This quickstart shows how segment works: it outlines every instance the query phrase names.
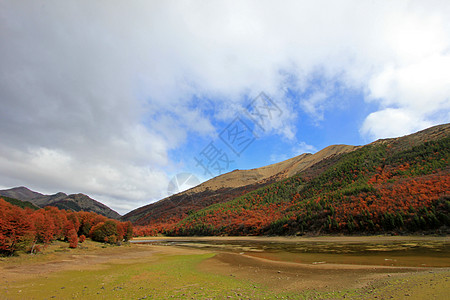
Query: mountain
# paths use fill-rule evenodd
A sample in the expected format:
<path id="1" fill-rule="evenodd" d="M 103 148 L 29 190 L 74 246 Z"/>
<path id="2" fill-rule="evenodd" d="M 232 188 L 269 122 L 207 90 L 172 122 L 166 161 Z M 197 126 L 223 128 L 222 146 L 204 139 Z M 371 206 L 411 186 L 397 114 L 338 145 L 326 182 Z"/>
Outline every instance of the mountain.
<path id="1" fill-rule="evenodd" d="M 436 230 L 450 227 L 450 166 L 450 124 L 443 124 L 403 137 L 379 140 L 364 146 L 330 146 L 314 154 L 304 154 L 280 163 L 246 171 L 237 170 L 217 177 L 189 190 L 135 210 L 122 217 L 126 220 L 130 220 L 137 225 L 146 225 L 147 234 L 159 232 L 174 235 L 190 235 L 295 234 L 329 232 L 365 233 L 370 232 Z"/>
<path id="2" fill-rule="evenodd" d="M 117 219 L 121 218 L 119 214 L 105 205 L 83 194 L 74 194 L 70 195 L 60 192 L 53 195 L 44 195 L 40 193 L 32 191 L 25 187 L 17 187 L 5 190 L 0 190 L 0 196 L 8 197 L 30 202 L 38 207 L 53 206 L 62 209 L 77 211 L 83 211 L 94 212 L 109 218 Z"/>
<path id="3" fill-rule="evenodd" d="M 40 197 L 44 196 L 43 194 L 32 191 L 31 190 L 27 188 L 22 186 L 23 187 L 17 187 L 5 190 L 0 190 L 0 195 L 21 200 L 24 201 L 30 201 L 31 199 Z"/>
<path id="4" fill-rule="evenodd" d="M 343 154 L 357 149 L 359 147 L 344 145 L 335 145 L 326 148 L 314 154 L 307 153 L 281 162 L 255 169 L 245 170 L 236 170 L 216 177 L 186 191 L 171 196 L 156 202 L 134 210 L 123 216 L 121 220 L 130 221 L 137 225 L 146 225 L 157 222 L 167 222 L 172 223 L 187 215 L 189 213 L 209 206 L 216 203 L 226 202 L 246 193 L 280 180 L 291 177 L 299 172 L 308 168 L 320 161 L 336 159 Z"/>

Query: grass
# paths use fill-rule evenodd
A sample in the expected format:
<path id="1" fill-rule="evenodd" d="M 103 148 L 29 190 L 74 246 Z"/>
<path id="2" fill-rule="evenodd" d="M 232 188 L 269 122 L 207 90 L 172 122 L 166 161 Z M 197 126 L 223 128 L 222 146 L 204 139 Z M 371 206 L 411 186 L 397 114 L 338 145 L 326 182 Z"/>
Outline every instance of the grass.
<path id="1" fill-rule="evenodd" d="M 96 270 L 75 270 L 52 273 L 37 279 L 16 282 L 4 288 L 2 294 L 6 299 L 47 299 L 51 298 L 64 299 L 164 299 L 170 298 L 181 299 L 225 299 L 229 298 L 238 299 L 275 299 L 280 296 L 272 293 L 267 289 L 247 281 L 238 280 L 227 276 L 203 273 L 196 270 L 196 265 L 205 259 L 212 257 L 213 253 L 193 255 L 156 255 L 143 261 L 109 263 Z"/>
<path id="2" fill-rule="evenodd" d="M 249 278 L 239 278 L 229 275 L 219 275 L 197 267 L 204 261 L 214 256 L 214 252 L 198 251 L 171 251 L 172 247 L 161 247 L 162 251 L 153 251 L 148 248 L 149 254 L 142 255 L 147 248 L 135 245 L 103 248 L 101 244 L 87 241 L 84 249 L 72 249 L 67 252 L 60 252 L 67 244 L 57 243 L 46 249 L 44 254 L 34 256 L 26 255 L 2 259 L 0 266 L 4 269 L 21 266 L 21 270 L 34 267 L 33 275 L 24 274 L 16 279 L 8 278 L 0 272 L 3 279 L 0 288 L 0 299 L 169 299 L 336 299 L 347 298 L 354 299 L 391 298 L 422 299 L 426 298 L 445 299 L 449 288 L 449 270 L 422 272 L 415 274 L 399 274 L 371 282 L 366 287 L 355 289 L 344 289 L 333 291 L 316 290 L 312 289 L 294 293 L 275 292 L 265 285 L 256 283 Z M 72 264 L 68 261 L 72 259 L 76 262 L 82 262 L 83 256 L 97 255 L 101 258 L 111 254 L 111 258 L 90 264 Z M 50 271 L 35 272 L 42 266 L 46 266 Z M 58 265 L 67 264 L 59 270 Z"/>

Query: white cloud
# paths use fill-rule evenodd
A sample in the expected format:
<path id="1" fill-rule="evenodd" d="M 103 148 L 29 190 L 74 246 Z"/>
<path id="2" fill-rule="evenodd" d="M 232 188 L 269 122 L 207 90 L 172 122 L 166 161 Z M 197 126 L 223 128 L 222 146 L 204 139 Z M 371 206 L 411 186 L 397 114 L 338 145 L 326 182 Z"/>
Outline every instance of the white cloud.
<path id="1" fill-rule="evenodd" d="M 325 92 L 321 91 L 317 92 L 316 92 L 306 99 L 303 99 L 300 103 L 300 105 L 305 112 L 310 116 L 318 123 L 318 122 L 323 120 L 324 118 L 325 101 L 327 100 L 328 96 Z"/>
<path id="2" fill-rule="evenodd" d="M 373 138 L 394 137 L 410 133 L 436 124 L 449 122 L 450 104 L 450 36 L 448 19 L 450 6 L 448 4 L 424 7 L 413 5 L 398 15 L 391 14 L 384 25 L 386 46 L 391 52 L 391 57 L 378 67 L 378 71 L 373 73 L 368 82 L 368 101 L 380 104 L 380 110 L 369 115 L 366 119 L 361 129 L 362 133 Z"/>
<path id="3" fill-rule="evenodd" d="M 432 123 L 422 120 L 415 112 L 405 109 L 398 109 L 388 108 L 370 114 L 366 119 L 360 131 L 365 135 L 372 136 L 376 138 L 387 137 L 396 137 L 401 136 L 432 126 Z"/>
<path id="4" fill-rule="evenodd" d="M 450 109 L 450 55 L 435 55 L 421 59 L 417 62 L 398 67 L 388 66 L 380 73 L 374 76 L 369 83 L 370 95 L 370 101 L 379 102 L 383 109 L 368 116 L 363 126 L 363 132 L 369 133 L 374 137 L 392 137 L 418 130 L 442 122 L 449 122 L 448 113 Z M 396 126 L 394 115 L 404 122 L 401 126 Z M 384 126 L 391 126 L 391 130 L 383 130 Z"/>
<path id="5" fill-rule="evenodd" d="M 0 2 L 0 102 L 0 165 L 2 185 L 26 184 L 51 191 L 57 189 L 98 195 L 109 205 L 122 211 L 140 205 L 132 202 L 156 200 L 168 184 L 164 169 L 172 166 L 167 153 L 187 141 L 189 134 L 212 135 L 217 132 L 210 119 L 232 119 L 236 111 L 245 107 L 249 99 L 264 91 L 283 109 L 283 115 L 271 121 L 267 134 L 278 134 L 295 141 L 295 123 L 302 109 L 321 122 L 326 110 L 335 107 L 325 86 L 300 103 L 286 97 L 284 91 L 287 86 L 299 92 L 310 91 L 318 74 L 326 81 L 340 83 L 343 87 L 365 91 L 366 100 L 380 106 L 364 122 L 361 133 L 372 138 L 404 134 L 431 124 L 449 121 L 450 69 L 450 6 L 449 2 L 393 1 L 362 2 L 358 1 L 284 1 L 185 1 L 135 1 L 128 3 L 117 1 L 7 1 Z"/>

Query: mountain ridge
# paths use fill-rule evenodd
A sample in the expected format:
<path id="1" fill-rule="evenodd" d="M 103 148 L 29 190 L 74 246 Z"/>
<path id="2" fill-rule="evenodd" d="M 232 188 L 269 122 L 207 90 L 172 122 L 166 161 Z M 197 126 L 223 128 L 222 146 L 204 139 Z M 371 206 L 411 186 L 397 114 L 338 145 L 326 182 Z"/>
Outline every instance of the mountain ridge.
<path id="1" fill-rule="evenodd" d="M 23 201 L 27 201 L 39 207 L 54 206 L 62 209 L 78 211 L 85 211 L 94 212 L 107 217 L 115 219 L 119 219 L 121 217 L 118 213 L 102 203 L 89 197 L 89 196 L 80 193 L 68 195 L 62 192 L 59 192 L 52 195 L 45 195 L 31 190 L 26 187 L 22 186 L 9 189 L 0 190 L 0 197 L 3 196 L 17 199 Z"/>

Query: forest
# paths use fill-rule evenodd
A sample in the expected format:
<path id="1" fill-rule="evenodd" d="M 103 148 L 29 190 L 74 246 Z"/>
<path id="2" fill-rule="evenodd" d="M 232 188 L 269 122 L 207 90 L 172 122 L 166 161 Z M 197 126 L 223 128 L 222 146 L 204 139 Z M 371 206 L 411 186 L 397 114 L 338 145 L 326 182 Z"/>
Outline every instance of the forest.
<path id="1" fill-rule="evenodd" d="M 34 253 L 40 252 L 42 248 L 56 240 L 67 241 L 70 248 L 75 248 L 88 237 L 95 241 L 115 244 L 129 240 L 132 236 L 133 229 L 131 222 L 122 222 L 115 220 L 90 212 L 76 212 L 64 210 L 49 206 L 42 209 L 34 209 L 28 205 L 16 206 L 9 202 L 20 203 L 20 200 L 12 201 L 10 197 L 8 202 L 0 198 L 0 255 L 12 255 L 19 251 Z"/>

